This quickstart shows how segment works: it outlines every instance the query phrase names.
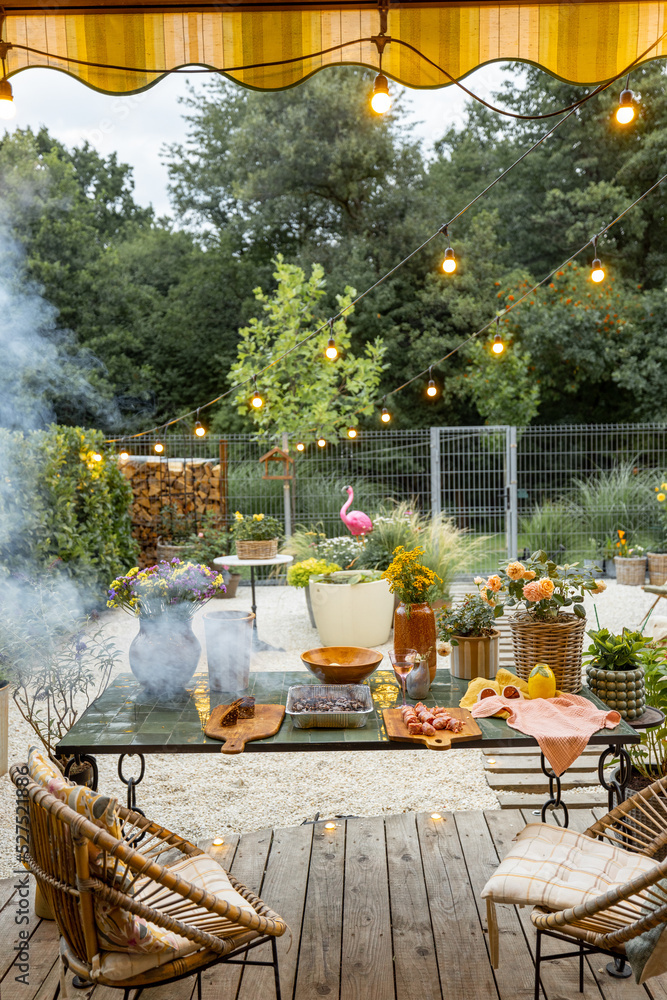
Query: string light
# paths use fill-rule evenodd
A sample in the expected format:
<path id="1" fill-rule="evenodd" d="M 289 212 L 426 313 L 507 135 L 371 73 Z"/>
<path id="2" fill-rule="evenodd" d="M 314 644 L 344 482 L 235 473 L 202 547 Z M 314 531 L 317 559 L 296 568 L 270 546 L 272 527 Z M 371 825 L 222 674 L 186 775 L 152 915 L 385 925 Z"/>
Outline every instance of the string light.
<path id="1" fill-rule="evenodd" d="M 102 461 L 102 457 L 101 453 L 93 452 L 91 456 L 91 457 L 94 462 L 98 462 L 98 463 Z"/>
<path id="2" fill-rule="evenodd" d="M 391 415 L 385 404 L 383 406 L 381 412 L 380 418 L 382 422 L 386 424 L 391 421 Z M 386 403 L 386 396 L 383 399 L 383 404 Z"/>
<path id="3" fill-rule="evenodd" d="M 428 385 L 426 391 L 427 396 L 433 398 L 437 396 L 438 390 L 435 382 L 432 376 L 432 366 L 429 370 L 429 380 Z"/>
<path id="4" fill-rule="evenodd" d="M 385 114 L 391 108 L 392 102 L 389 92 L 387 79 L 381 72 L 376 78 L 371 99 L 371 106 L 374 112 L 379 115 Z"/>
<path id="5" fill-rule="evenodd" d="M 164 446 L 161 441 L 157 440 L 154 446 L 154 450 L 157 454 L 161 454 L 164 450 Z"/>
<path id="6" fill-rule="evenodd" d="M 199 408 L 197 411 L 197 418 L 194 429 L 194 434 L 199 437 L 203 437 L 206 433 L 206 429 L 202 425 L 199 419 Z"/>
<path id="7" fill-rule="evenodd" d="M 635 117 L 636 112 L 634 96 L 633 92 L 629 88 L 629 75 L 628 75 L 625 89 L 620 93 L 619 104 L 615 114 L 616 120 L 619 124 L 624 125 L 629 124 Z"/>
<path id="8" fill-rule="evenodd" d="M 603 281 L 605 277 L 605 273 L 601 261 L 597 256 L 597 237 L 593 237 L 592 243 L 595 256 L 592 262 L 590 278 L 595 283 L 599 283 Z"/>
<path id="9" fill-rule="evenodd" d="M 502 338 L 499 328 L 499 319 L 497 316 L 496 321 L 496 333 L 494 337 L 491 349 L 494 354 L 499 355 L 503 353 L 505 349 L 505 345 Z"/>
<path id="10" fill-rule="evenodd" d="M 260 394 L 257 388 L 256 381 L 256 377 L 253 375 L 254 391 L 253 395 L 250 401 L 251 405 L 254 409 L 260 409 L 264 404 L 264 399 Z"/>
<path id="11" fill-rule="evenodd" d="M 448 226 L 443 226 L 441 231 L 447 239 L 448 245 L 445 251 L 442 267 L 443 271 L 448 274 L 452 274 L 455 272 L 457 265 L 454 252 L 449 241 Z"/>
<path id="12" fill-rule="evenodd" d="M 325 357 L 329 360 L 336 360 L 338 353 L 333 334 L 333 319 L 329 319 L 329 327 L 330 333 L 326 349 L 325 350 Z"/>
<path id="13" fill-rule="evenodd" d="M 129 454 L 127 451 L 123 450 L 119 453 L 119 459 L 124 462 L 128 460 L 129 458 Z"/>
<path id="14" fill-rule="evenodd" d="M 305 444 L 301 441 L 296 444 L 296 447 L 297 451 L 302 452 L 305 450 Z"/>
<path id="15" fill-rule="evenodd" d="M 347 433 L 348 438 L 353 439 L 357 437 L 358 433 L 356 428 L 352 427 L 349 427 Z"/>
<path id="16" fill-rule="evenodd" d="M 317 443 L 320 448 L 324 448 L 326 445 L 326 439 L 322 437 L 318 438 Z"/>

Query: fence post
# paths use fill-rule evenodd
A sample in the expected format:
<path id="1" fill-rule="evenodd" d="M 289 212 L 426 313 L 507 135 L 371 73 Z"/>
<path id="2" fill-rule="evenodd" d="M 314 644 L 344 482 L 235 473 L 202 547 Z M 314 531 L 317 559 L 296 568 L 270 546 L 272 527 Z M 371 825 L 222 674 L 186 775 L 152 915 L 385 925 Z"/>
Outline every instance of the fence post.
<path id="1" fill-rule="evenodd" d="M 517 427 L 508 425 L 506 433 L 506 524 L 507 556 L 509 560 L 516 560 L 518 556 L 518 492 L 517 435 Z"/>
<path id="2" fill-rule="evenodd" d="M 442 510 L 442 505 L 441 501 L 442 495 L 441 468 L 440 427 L 430 427 L 430 467 L 431 517 L 435 517 L 441 514 Z"/>
<path id="3" fill-rule="evenodd" d="M 291 505 L 290 484 L 290 480 L 285 480 L 283 484 L 284 494 L 284 516 L 285 538 L 286 540 L 290 538 L 292 534 L 292 518 Z M 282 437 L 282 450 L 287 454 L 289 447 L 289 441 L 287 432 L 283 432 Z"/>

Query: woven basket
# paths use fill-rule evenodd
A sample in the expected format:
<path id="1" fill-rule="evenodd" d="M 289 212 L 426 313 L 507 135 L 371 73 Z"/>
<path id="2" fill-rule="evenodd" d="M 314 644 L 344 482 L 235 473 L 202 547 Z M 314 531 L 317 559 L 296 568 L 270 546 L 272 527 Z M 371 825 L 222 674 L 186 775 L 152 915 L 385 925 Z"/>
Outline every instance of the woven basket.
<path id="1" fill-rule="evenodd" d="M 528 611 L 512 615 L 509 619 L 509 627 L 511 631 L 516 674 L 527 683 L 530 674 L 537 662 L 547 663 L 555 675 L 557 689 L 564 692 L 577 693 L 582 687 L 582 647 L 587 620 L 563 613 L 549 621 L 537 621 Z"/>
<path id="2" fill-rule="evenodd" d="M 167 543 L 163 543 L 158 536 L 156 548 L 156 557 L 158 562 L 166 560 L 169 561 L 175 558 L 183 559 L 184 558 L 183 554 L 187 547 L 186 545 L 175 545 Z"/>
<path id="3" fill-rule="evenodd" d="M 661 586 L 667 582 L 667 554 L 649 553 L 648 552 L 648 559 L 649 583 L 655 586 Z"/>
<path id="4" fill-rule="evenodd" d="M 620 557 L 616 556 L 614 560 L 616 571 L 617 584 L 632 586 L 641 586 L 645 583 L 646 569 L 646 557 Z"/>
<path id="5" fill-rule="evenodd" d="M 239 559 L 243 560 L 268 559 L 275 558 L 278 550 L 278 540 L 276 538 L 265 540 L 236 540 L 236 552 Z"/>

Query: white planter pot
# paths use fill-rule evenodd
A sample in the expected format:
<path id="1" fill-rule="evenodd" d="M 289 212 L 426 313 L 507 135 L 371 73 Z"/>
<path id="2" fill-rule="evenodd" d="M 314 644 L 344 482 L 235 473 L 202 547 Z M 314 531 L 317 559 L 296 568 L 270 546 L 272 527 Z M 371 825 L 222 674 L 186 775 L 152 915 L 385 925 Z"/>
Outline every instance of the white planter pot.
<path id="1" fill-rule="evenodd" d="M 309 582 L 309 589 L 314 618 L 323 646 L 355 646 L 372 647 L 380 645 L 388 641 L 393 621 L 394 597 L 389 588 L 388 581 L 384 579 L 355 585 L 325 583 L 312 578 Z M 336 577 L 356 575 L 354 571 L 341 571 Z"/>
<path id="2" fill-rule="evenodd" d="M 494 630 L 494 635 L 486 637 L 473 637 L 453 636 L 459 645 L 452 645 L 450 657 L 450 667 L 452 676 L 462 679 L 470 680 L 477 677 L 493 679 L 499 668 L 499 632 Z"/>

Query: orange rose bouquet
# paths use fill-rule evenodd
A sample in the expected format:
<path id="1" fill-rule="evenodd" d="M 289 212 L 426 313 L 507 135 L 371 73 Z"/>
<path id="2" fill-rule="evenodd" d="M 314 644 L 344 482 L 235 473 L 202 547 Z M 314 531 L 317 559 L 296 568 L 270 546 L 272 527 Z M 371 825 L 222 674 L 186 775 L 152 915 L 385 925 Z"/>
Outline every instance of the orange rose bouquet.
<path id="1" fill-rule="evenodd" d="M 586 618 L 583 602 L 585 592 L 595 595 L 603 593 L 606 588 L 605 581 L 595 579 L 590 571 L 581 568 L 576 564 L 562 566 L 549 559 L 545 551 L 537 551 L 525 562 L 511 561 L 502 565 L 497 574 L 493 574 L 486 580 L 478 577 L 475 581 L 479 587 L 480 597 L 496 609 L 522 606 L 537 620 L 555 619 L 562 610 L 571 608 L 578 618 Z M 503 612 L 496 610 L 496 618 Z"/>

